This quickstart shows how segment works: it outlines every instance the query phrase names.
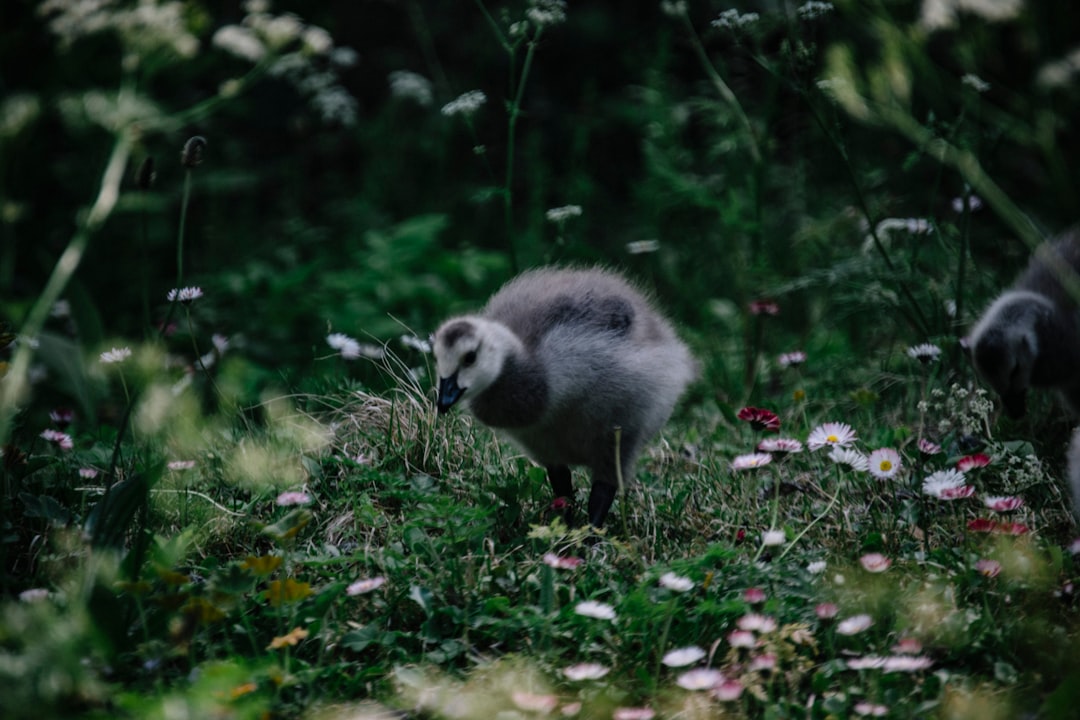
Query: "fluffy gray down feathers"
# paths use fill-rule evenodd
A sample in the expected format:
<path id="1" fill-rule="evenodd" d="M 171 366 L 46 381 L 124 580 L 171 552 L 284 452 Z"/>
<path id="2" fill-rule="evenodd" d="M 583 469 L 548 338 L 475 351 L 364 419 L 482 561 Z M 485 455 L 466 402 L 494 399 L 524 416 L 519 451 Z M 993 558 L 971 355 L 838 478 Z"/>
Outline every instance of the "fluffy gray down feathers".
<path id="1" fill-rule="evenodd" d="M 1080 270 L 1080 234 L 1075 230 L 1039 247 L 1025 270 L 1011 287 L 995 299 L 969 334 L 967 343 L 976 369 L 1001 397 L 1007 413 L 1017 418 L 1025 414 L 1028 387 L 1055 389 L 1074 416 L 1080 416 L 1080 316 L 1078 300 L 1061 280 L 1062 271 L 1076 275 Z M 1080 519 L 1080 427 L 1073 434 L 1067 454 L 1067 471 L 1074 501 L 1074 512 Z"/>
<path id="2" fill-rule="evenodd" d="M 590 521 L 599 526 L 608 509 L 596 494 L 611 494 L 617 483 L 615 465 L 615 428 L 620 428 L 619 456 L 624 479 L 631 479 L 640 449 L 666 423 L 680 395 L 697 374 L 697 364 L 670 324 L 638 289 L 616 273 L 600 269 L 537 269 L 518 276 L 493 295 L 479 314 L 449 319 L 435 332 L 434 349 L 440 381 L 440 411 L 460 400 L 477 419 L 502 431 L 534 460 L 547 467 L 557 496 L 567 488 L 556 479 L 570 465 L 586 465 L 592 469 L 594 494 L 590 501 Z"/>

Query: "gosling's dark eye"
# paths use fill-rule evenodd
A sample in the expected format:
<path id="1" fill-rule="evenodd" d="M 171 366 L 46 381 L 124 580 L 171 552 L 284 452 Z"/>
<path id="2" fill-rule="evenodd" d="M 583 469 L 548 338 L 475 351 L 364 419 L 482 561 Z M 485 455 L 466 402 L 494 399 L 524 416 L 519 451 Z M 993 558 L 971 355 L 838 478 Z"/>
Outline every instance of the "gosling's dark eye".
<path id="1" fill-rule="evenodd" d="M 476 351 L 469 351 L 461 358 L 461 363 L 463 367 L 469 367 L 473 365 L 476 361 L 477 355 Z"/>

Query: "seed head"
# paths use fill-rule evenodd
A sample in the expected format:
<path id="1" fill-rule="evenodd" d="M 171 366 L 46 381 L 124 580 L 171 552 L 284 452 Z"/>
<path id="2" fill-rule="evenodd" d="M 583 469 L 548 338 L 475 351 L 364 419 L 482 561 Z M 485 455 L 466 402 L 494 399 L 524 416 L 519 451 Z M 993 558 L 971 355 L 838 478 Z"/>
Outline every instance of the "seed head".
<path id="1" fill-rule="evenodd" d="M 193 136 L 184 145 L 181 155 L 181 163 L 185 168 L 192 169 L 199 165 L 203 162 L 207 141 L 203 136 Z"/>

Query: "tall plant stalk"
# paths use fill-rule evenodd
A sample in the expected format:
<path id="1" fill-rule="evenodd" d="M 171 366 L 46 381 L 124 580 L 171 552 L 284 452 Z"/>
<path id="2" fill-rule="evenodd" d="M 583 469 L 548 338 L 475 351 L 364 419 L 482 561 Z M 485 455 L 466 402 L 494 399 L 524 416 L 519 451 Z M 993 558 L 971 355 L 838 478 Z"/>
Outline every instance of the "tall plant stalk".
<path id="1" fill-rule="evenodd" d="M 117 136 L 101 180 L 95 201 L 83 216 L 78 228 L 55 265 L 45 286 L 32 307 L 20 331 L 20 340 L 13 357 L 8 373 L 0 383 L 0 444 L 8 441 L 18 406 L 28 392 L 28 371 L 33 352 L 31 341 L 39 335 L 53 305 L 57 301 L 81 263 L 91 239 L 104 224 L 114 209 L 120 192 L 120 187 L 133 145 L 133 138 L 125 130 Z"/>

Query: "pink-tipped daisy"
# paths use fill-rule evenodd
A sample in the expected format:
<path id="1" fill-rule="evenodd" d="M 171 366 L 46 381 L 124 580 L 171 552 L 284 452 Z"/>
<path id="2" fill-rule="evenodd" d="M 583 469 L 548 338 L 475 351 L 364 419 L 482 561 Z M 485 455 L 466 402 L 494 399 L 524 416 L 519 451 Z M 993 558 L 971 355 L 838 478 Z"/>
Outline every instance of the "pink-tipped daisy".
<path id="1" fill-rule="evenodd" d="M 807 358 L 806 353 L 802 351 L 795 351 L 791 352 L 780 354 L 777 359 L 778 364 L 782 367 L 789 367 L 803 364 Z"/>
<path id="2" fill-rule="evenodd" d="M 849 424 L 837 422 L 827 422 L 813 429 L 807 439 L 807 447 L 812 451 L 827 447 L 833 447 L 837 446 L 844 447 L 851 445 L 856 439 L 856 434 Z"/>
<path id="3" fill-rule="evenodd" d="M 869 472 L 875 477 L 882 480 L 888 480 L 894 478 L 900 471 L 902 467 L 902 462 L 901 457 L 897 451 L 891 448 L 881 448 L 871 452 L 868 458 Z"/>
<path id="4" fill-rule="evenodd" d="M 774 411 L 761 408 L 751 407 L 744 407 L 737 414 L 738 419 L 749 422 L 754 430 L 761 431 L 778 432 L 780 427 L 780 420 Z"/>
<path id="5" fill-rule="evenodd" d="M 724 676 L 719 671 L 707 668 L 697 668 L 683 673 L 676 680 L 676 684 L 685 689 L 690 690 L 707 690 L 714 687 L 724 680 Z"/>
<path id="6" fill-rule="evenodd" d="M 739 699 L 744 689 L 742 684 L 739 680 L 731 678 L 726 678 L 715 687 L 711 692 L 712 696 L 723 702 L 729 702 Z"/>
<path id="7" fill-rule="evenodd" d="M 752 587 L 746 589 L 743 593 L 743 598 L 747 603 L 754 604 L 759 604 L 763 602 L 767 599 L 767 594 L 761 589 L 756 587 Z"/>
<path id="8" fill-rule="evenodd" d="M 369 593 L 383 586 L 386 582 L 386 578 L 381 576 L 358 580 L 350 584 L 346 589 L 346 594 L 350 596 L 355 596 Z"/>
<path id="9" fill-rule="evenodd" d="M 984 454 L 979 453 L 963 457 L 956 465 L 956 469 L 961 472 L 968 472 L 971 470 L 987 466 L 991 462 L 991 458 Z"/>
<path id="10" fill-rule="evenodd" d="M 989 496 L 983 498 L 984 505 L 989 508 L 997 512 L 1007 512 L 1015 510 L 1023 506 L 1025 501 L 1022 498 L 1014 496 Z"/>
<path id="11" fill-rule="evenodd" d="M 860 557 L 859 561 L 863 568 L 869 572 L 874 573 L 878 573 L 883 572 L 891 566 L 891 559 L 880 553 L 868 553 Z"/>
<path id="12" fill-rule="evenodd" d="M 868 458 L 856 449 L 838 446 L 834 446 L 831 450 L 828 457 L 835 463 L 839 465 L 845 465 L 856 471 L 864 472 L 869 469 Z"/>
<path id="13" fill-rule="evenodd" d="M 829 620 L 833 619 L 838 615 L 839 609 L 837 605 L 833 603 L 826 602 L 815 605 L 815 613 L 820 620 Z"/>
<path id="14" fill-rule="evenodd" d="M 974 565 L 975 569 L 981 574 L 989 578 L 997 577 L 1001 570 L 1001 566 L 1000 562 L 990 559 L 980 559 Z"/>
<path id="15" fill-rule="evenodd" d="M 873 625 L 873 620 L 868 614 L 860 614 L 845 619 L 838 623 L 836 627 L 836 632 L 843 635 L 854 635 L 863 632 Z"/>
<path id="16" fill-rule="evenodd" d="M 916 672 L 930 668 L 934 664 L 930 658 L 923 656 L 901 655 L 894 655 L 886 658 L 883 667 L 884 673 L 899 672 Z"/>
<path id="17" fill-rule="evenodd" d="M 286 491 L 278 495 L 275 502 L 280 506 L 287 506 L 306 505 L 312 502 L 311 496 L 306 493 L 297 491 Z"/>
<path id="18" fill-rule="evenodd" d="M 775 654 L 768 653 L 757 655 L 750 659 L 750 671 L 766 672 L 774 670 L 778 663 L 778 659 Z"/>
<path id="19" fill-rule="evenodd" d="M 964 499 L 971 497 L 975 494 L 975 487 L 968 485 L 952 488 L 943 488 L 937 496 L 939 499 L 948 500 Z"/>
<path id="20" fill-rule="evenodd" d="M 915 655 L 921 653 L 923 648 L 922 644 L 917 638 L 911 637 L 902 637 L 891 649 L 894 654 L 904 654 Z"/>
<path id="21" fill-rule="evenodd" d="M 951 469 L 947 469 L 933 473 L 925 478 L 923 482 L 923 493 L 935 497 L 941 498 L 944 491 L 953 491 L 966 485 L 966 479 L 962 472 Z"/>
<path id="22" fill-rule="evenodd" d="M 930 455 L 939 454 L 942 450 L 941 446 L 925 438 L 920 438 L 917 443 L 918 448 L 923 454 Z"/>
<path id="23" fill-rule="evenodd" d="M 730 645 L 735 648 L 753 648 L 756 644 L 756 639 L 753 632 L 745 630 L 735 630 L 728 634 L 727 638 Z"/>
<path id="24" fill-rule="evenodd" d="M 769 464 L 772 460 L 772 456 L 766 453 L 752 453 L 735 457 L 732 461 L 731 466 L 733 470 L 738 471 L 754 469 Z"/>
<path id="25" fill-rule="evenodd" d="M 612 716 L 612 720 L 653 720 L 656 716 L 655 711 L 647 707 L 619 707 L 614 710 Z"/>
<path id="26" fill-rule="evenodd" d="M 862 701 L 855 704 L 853 708 L 857 715 L 867 717 L 884 717 L 888 715 L 889 711 L 889 707 L 884 705 L 877 704 L 865 701 Z"/>
<path id="27" fill-rule="evenodd" d="M 555 695 L 533 693 L 522 691 L 511 691 L 511 699 L 517 708 L 526 712 L 547 715 L 551 713 L 559 704 L 559 697 Z"/>
<path id="28" fill-rule="evenodd" d="M 671 667 L 682 667 L 696 663 L 705 657 L 707 653 L 702 648 L 695 646 L 689 646 L 672 650 L 666 653 L 660 661 L 665 665 Z"/>
<path id="29" fill-rule="evenodd" d="M 115 347 L 100 354 L 100 361 L 105 364 L 113 364 L 122 362 L 133 355 L 131 349 L 127 347 L 115 348 Z"/>
<path id="30" fill-rule="evenodd" d="M 545 564 L 553 568 L 563 570 L 573 570 L 580 566 L 585 561 L 581 558 L 566 556 L 560 556 L 554 553 L 545 553 L 542 559 Z"/>
<path id="31" fill-rule="evenodd" d="M 749 613 L 737 619 L 737 626 L 740 630 L 756 632 L 763 634 L 771 633 L 777 629 L 778 624 L 775 618 L 757 613 Z"/>
<path id="32" fill-rule="evenodd" d="M 189 304 L 195 300 L 203 296 L 203 290 L 199 287 L 183 287 L 185 288 L 171 289 L 167 294 L 167 300 L 170 302 L 180 302 L 185 304 Z"/>
<path id="33" fill-rule="evenodd" d="M 41 438 L 53 443 L 62 449 L 67 450 L 73 449 L 74 445 L 73 440 L 69 434 L 51 429 L 45 429 L 40 435 Z"/>
<path id="34" fill-rule="evenodd" d="M 594 680 L 602 678 L 610 672 L 610 668 L 604 666 L 597 663 L 580 663 L 564 668 L 561 673 L 571 681 Z"/>
<path id="35" fill-rule="evenodd" d="M 803 444 L 799 440 L 788 438 L 777 438 L 764 438 L 758 443 L 757 448 L 760 452 L 778 454 L 788 454 L 799 453 L 803 451 Z"/>

